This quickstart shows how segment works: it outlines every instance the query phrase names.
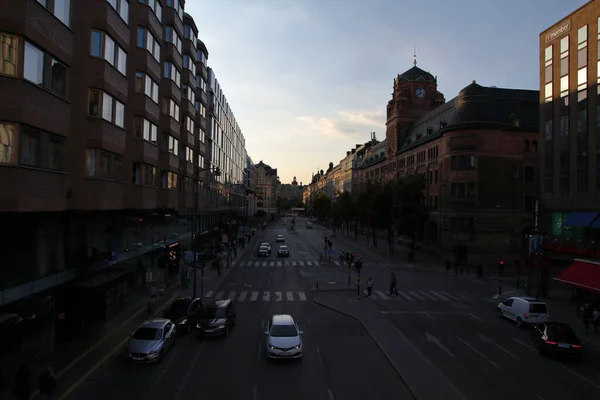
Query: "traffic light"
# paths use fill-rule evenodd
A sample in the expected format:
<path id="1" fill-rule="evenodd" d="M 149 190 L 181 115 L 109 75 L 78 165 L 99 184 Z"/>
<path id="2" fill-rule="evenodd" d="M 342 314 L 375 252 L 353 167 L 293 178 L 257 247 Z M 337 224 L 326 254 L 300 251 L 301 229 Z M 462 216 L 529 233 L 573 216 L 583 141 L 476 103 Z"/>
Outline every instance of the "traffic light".
<path id="1" fill-rule="evenodd" d="M 504 265 L 504 261 L 501 260 L 500 262 L 500 266 L 503 266 Z"/>
<path id="2" fill-rule="evenodd" d="M 363 265 L 362 257 L 361 259 L 360 257 L 356 263 L 356 266 L 357 270 L 358 270 L 362 269 Z"/>
<path id="3" fill-rule="evenodd" d="M 353 253 L 351 253 L 350 259 L 353 263 L 355 259 L 355 254 Z"/>

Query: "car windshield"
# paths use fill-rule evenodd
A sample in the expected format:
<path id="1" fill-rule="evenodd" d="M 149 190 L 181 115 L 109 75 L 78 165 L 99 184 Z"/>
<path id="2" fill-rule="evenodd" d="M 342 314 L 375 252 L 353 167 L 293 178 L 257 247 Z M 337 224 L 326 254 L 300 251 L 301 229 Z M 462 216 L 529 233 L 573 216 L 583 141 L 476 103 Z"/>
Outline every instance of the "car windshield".
<path id="1" fill-rule="evenodd" d="M 145 327 L 141 327 L 136 330 L 136 331 L 132 336 L 133 339 L 142 340 L 157 340 L 161 339 L 162 335 L 162 331 L 161 329 Z"/>
<path id="2" fill-rule="evenodd" d="M 576 336 L 571 327 L 564 325 L 550 325 L 547 332 L 550 339 L 557 342 L 571 344 L 577 344 L 578 341 Z"/>
<path id="3" fill-rule="evenodd" d="M 173 302 L 167 311 L 166 314 L 171 315 L 179 315 L 186 314 L 188 306 L 188 301 L 184 299 L 180 299 Z"/>
<path id="4" fill-rule="evenodd" d="M 275 337 L 293 337 L 298 336 L 298 332 L 295 326 L 293 325 L 273 325 L 271 328 L 270 332 L 270 336 Z"/>
<path id="5" fill-rule="evenodd" d="M 547 309 L 546 304 L 540 303 L 532 303 L 531 305 L 530 303 L 529 312 L 532 313 L 538 313 L 543 314 L 547 313 Z"/>
<path id="6" fill-rule="evenodd" d="M 278 239 L 279 237 L 281 239 L 285 237 L 282 235 L 278 235 Z"/>
<path id="7" fill-rule="evenodd" d="M 269 249 L 265 246 L 262 246 L 258 249 L 262 251 L 266 251 Z"/>
<path id="8" fill-rule="evenodd" d="M 280 246 L 279 249 L 284 251 L 289 249 L 288 248 L 287 246 L 286 246 Z"/>
<path id="9" fill-rule="evenodd" d="M 262 243 L 261 246 L 267 247 L 270 245 L 267 243 Z"/>
<path id="10" fill-rule="evenodd" d="M 208 318 L 226 318 L 226 309 L 223 307 L 210 307 L 205 311 L 205 316 Z"/>

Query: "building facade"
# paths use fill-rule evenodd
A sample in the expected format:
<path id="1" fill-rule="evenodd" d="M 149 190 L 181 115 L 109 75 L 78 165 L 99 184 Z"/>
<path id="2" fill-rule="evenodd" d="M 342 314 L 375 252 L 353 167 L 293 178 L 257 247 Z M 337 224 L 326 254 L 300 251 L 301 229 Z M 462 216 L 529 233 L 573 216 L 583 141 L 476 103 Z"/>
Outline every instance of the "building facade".
<path id="1" fill-rule="evenodd" d="M 277 198 L 279 182 L 279 178 L 277 174 L 277 169 L 272 168 L 261 160 L 259 163 L 255 165 L 256 179 L 256 188 L 255 190 L 257 198 L 257 213 L 267 218 L 275 218 L 278 212 L 277 202 Z"/>
<path id="2" fill-rule="evenodd" d="M 543 143 L 541 155 L 541 208 L 540 231 L 544 236 L 544 256 L 557 266 L 567 266 L 574 258 L 583 257 L 589 260 L 600 260 L 600 163 L 600 51 L 600 1 L 591 1 L 540 33 L 540 122 L 543 134 Z M 586 279 L 587 283 L 561 278 L 559 279 L 574 286 L 600 291 L 600 269 L 597 264 L 588 263 L 586 271 L 576 274 Z"/>
<path id="3" fill-rule="evenodd" d="M 184 1 L 174 0 L 90 0 L 18 1 L 0 0 L 0 179 L 0 213 L 5 231 L 13 233 L 0 243 L 4 259 L 0 271 L 0 311 L 28 309 L 47 319 L 47 327 L 56 327 L 58 340 L 67 338 L 67 333 L 77 334 L 81 327 L 100 322 L 116 308 L 139 277 L 139 266 L 157 271 L 154 276 L 177 273 L 167 266 L 162 250 L 169 244 L 187 245 L 193 232 L 208 229 L 208 209 L 206 197 L 193 196 L 213 178 L 202 172 L 209 166 L 219 167 L 224 173 L 214 180 L 223 183 L 242 182 L 246 156 L 243 135 L 221 97 L 212 104 L 225 121 L 212 121 L 220 127 L 209 132 L 205 109 L 209 107 L 207 53 L 192 17 L 184 13 Z M 231 191 L 216 190 L 220 213 L 231 215 Z M 89 305 L 73 301 L 62 288 L 69 281 L 69 294 L 88 288 Z M 233 150 L 208 153 L 205 141 L 216 147 L 222 145 Z M 67 312 L 68 321 L 56 319 Z"/>

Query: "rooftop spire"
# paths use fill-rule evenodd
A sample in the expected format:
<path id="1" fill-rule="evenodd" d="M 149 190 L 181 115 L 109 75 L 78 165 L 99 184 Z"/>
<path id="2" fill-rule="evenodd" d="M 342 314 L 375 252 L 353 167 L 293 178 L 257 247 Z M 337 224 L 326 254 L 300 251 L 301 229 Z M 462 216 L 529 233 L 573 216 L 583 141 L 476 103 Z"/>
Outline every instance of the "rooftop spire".
<path id="1" fill-rule="evenodd" d="M 416 46 L 415 44 L 414 49 L 413 62 L 414 66 L 417 66 L 417 57 L 416 50 Z"/>

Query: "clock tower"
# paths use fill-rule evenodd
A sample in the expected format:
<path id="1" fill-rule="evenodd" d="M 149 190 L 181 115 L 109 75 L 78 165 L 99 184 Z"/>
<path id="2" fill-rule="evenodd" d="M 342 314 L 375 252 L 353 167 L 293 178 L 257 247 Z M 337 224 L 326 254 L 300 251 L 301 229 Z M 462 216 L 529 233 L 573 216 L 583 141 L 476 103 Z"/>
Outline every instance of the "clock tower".
<path id="1" fill-rule="evenodd" d="M 417 66 L 417 60 L 415 54 L 412 68 L 403 73 L 398 75 L 394 80 L 392 99 L 388 102 L 387 109 L 386 132 L 386 152 L 388 160 L 392 160 L 404 141 L 412 124 L 429 112 L 441 105 L 445 103 L 444 95 L 437 91 L 437 78 Z"/>

